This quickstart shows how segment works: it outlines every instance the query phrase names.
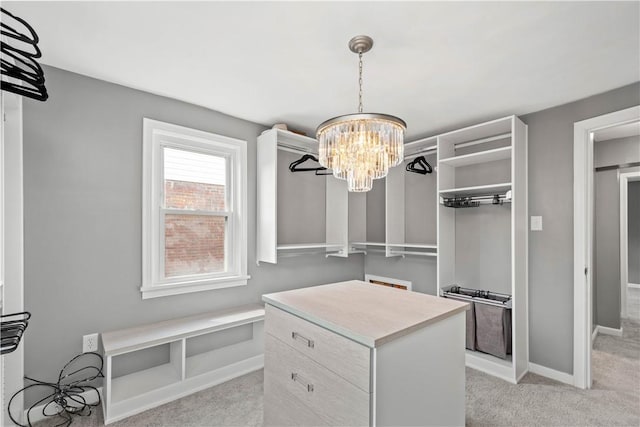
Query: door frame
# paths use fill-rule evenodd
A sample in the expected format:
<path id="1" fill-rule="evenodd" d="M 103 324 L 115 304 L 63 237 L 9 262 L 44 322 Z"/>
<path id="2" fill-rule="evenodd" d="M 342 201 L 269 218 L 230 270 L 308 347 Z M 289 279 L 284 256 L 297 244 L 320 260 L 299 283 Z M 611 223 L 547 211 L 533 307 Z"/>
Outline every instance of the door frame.
<path id="1" fill-rule="evenodd" d="M 574 386 L 584 389 L 591 387 L 592 312 L 593 267 L 592 256 L 593 252 L 594 150 L 593 132 L 599 130 L 635 121 L 640 118 L 640 105 L 630 108 L 595 117 L 574 123 L 574 189 L 574 260 L 574 319 L 573 354 L 573 368 Z"/>
<path id="2" fill-rule="evenodd" d="M 620 314 L 622 319 L 627 317 L 627 309 L 626 305 L 628 282 L 629 284 L 628 275 L 628 182 L 640 181 L 640 171 L 619 173 L 620 193 L 620 275 L 621 297 L 621 309 Z"/>

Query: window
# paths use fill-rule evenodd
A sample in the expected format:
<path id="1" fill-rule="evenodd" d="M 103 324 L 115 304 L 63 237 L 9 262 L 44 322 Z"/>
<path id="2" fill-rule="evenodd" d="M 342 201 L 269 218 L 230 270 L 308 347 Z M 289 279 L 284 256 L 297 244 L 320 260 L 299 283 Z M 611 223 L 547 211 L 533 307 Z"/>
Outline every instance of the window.
<path id="1" fill-rule="evenodd" d="M 144 118 L 143 153 L 143 282 L 141 289 L 144 298 L 154 297 L 243 285 L 247 285 L 247 230 L 246 141 L 230 138 Z"/>

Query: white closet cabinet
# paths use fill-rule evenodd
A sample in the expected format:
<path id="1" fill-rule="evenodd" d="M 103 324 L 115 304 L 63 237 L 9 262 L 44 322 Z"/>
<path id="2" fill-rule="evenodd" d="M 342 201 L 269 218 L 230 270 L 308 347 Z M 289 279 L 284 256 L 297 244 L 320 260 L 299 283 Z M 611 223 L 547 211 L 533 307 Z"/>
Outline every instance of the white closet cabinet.
<path id="1" fill-rule="evenodd" d="M 440 198 L 503 194 L 510 190 L 511 202 L 503 205 L 482 205 L 478 207 L 457 209 L 438 204 L 438 295 L 443 288 L 454 284 L 467 288 L 487 290 L 512 295 L 512 354 L 505 360 L 484 353 L 468 350 L 466 356 L 467 365 L 516 384 L 528 370 L 528 304 L 527 195 L 527 126 L 514 115 L 504 118 L 454 131 L 438 136 L 438 191 Z"/>
<path id="2" fill-rule="evenodd" d="M 315 139 L 279 129 L 271 129 L 262 133 L 257 139 L 257 262 L 277 263 L 278 257 L 287 254 L 303 252 L 320 252 L 332 256 L 348 257 L 350 236 L 359 236 L 363 234 L 364 226 L 355 220 L 365 214 L 365 199 L 355 194 L 348 194 L 346 182 L 335 178 L 331 175 L 317 176 L 313 172 L 293 173 L 288 170 L 289 164 L 307 153 L 318 157 L 318 145 Z M 350 222 L 349 210 L 356 211 L 352 216 L 354 220 Z"/>

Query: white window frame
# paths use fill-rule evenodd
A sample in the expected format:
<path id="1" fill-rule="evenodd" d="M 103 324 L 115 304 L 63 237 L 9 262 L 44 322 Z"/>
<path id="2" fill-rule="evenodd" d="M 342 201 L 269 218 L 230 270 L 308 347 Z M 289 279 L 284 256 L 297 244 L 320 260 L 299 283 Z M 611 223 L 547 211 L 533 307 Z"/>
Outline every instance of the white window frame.
<path id="1" fill-rule="evenodd" d="M 143 118 L 143 151 L 142 280 L 141 290 L 143 299 L 246 285 L 249 278 L 247 271 L 247 152 L 246 141 L 197 130 L 177 125 Z M 191 213 L 164 208 L 164 165 L 163 148 L 173 148 L 223 157 L 227 158 L 227 202 L 226 211 L 217 213 L 228 218 L 227 231 L 225 235 L 225 272 L 164 278 L 164 225 L 163 216 L 167 213 Z"/>

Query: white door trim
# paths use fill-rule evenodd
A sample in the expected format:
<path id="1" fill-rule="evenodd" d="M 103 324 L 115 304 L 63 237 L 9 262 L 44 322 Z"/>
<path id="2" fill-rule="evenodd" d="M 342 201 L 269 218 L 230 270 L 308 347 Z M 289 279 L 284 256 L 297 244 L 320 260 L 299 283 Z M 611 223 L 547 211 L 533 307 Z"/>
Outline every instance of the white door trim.
<path id="1" fill-rule="evenodd" d="M 640 171 L 620 173 L 619 177 L 620 189 L 620 276 L 621 298 L 621 318 L 627 318 L 627 305 L 626 301 L 628 284 L 628 182 L 640 180 Z"/>
<path id="2" fill-rule="evenodd" d="M 0 143 L 3 147 L 1 170 L 3 187 L 2 194 L 3 243 L 2 260 L 3 287 L 2 314 L 9 314 L 24 311 L 24 299 L 23 282 L 24 278 L 23 207 L 23 148 L 22 97 L 8 92 L 0 94 L 1 106 L 2 134 Z M 2 397 L 2 413 L 0 417 L 0 424 L 9 426 L 14 424 L 8 419 L 6 408 L 8 398 L 24 386 L 24 337 L 16 350 L 2 356 Z M 18 422 L 22 424 L 23 395 L 18 395 L 11 405 Z"/>
<path id="3" fill-rule="evenodd" d="M 637 121 L 640 117 L 640 105 L 574 123 L 574 276 L 574 308 L 573 367 L 574 385 L 579 388 L 591 388 L 591 383 L 592 287 L 593 188 L 593 141 L 592 132 L 617 125 Z"/>

